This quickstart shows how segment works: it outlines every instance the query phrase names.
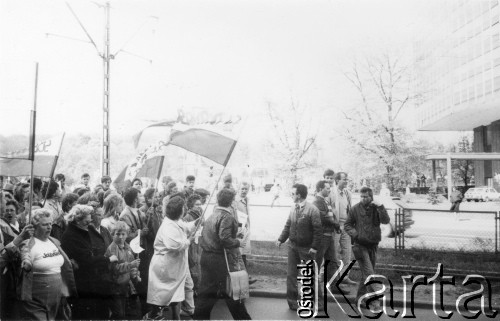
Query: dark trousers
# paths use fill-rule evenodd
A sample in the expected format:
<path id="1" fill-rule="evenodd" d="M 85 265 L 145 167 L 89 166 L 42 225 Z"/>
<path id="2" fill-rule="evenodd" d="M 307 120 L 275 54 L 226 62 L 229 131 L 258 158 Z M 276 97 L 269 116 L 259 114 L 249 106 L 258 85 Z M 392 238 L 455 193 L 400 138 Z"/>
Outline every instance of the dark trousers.
<path id="1" fill-rule="evenodd" d="M 111 300 L 111 296 L 100 296 L 96 294 L 90 294 L 87 293 L 79 295 L 78 299 L 72 298 L 68 301 L 71 305 L 72 313 L 72 319 L 77 320 L 86 320 L 90 319 L 95 320 L 105 320 L 109 319 L 110 311 Z"/>
<path id="2" fill-rule="evenodd" d="M 218 295 L 225 289 L 226 278 L 228 274 L 224 254 L 215 253 L 203 251 L 200 259 L 201 271 L 201 280 L 198 295 L 195 301 L 195 311 L 193 317 L 196 320 L 210 320 L 210 315 L 213 308 L 218 299 Z M 247 311 L 243 300 L 241 301 L 235 301 L 224 294 L 225 301 L 234 320 L 250 320 L 251 318 Z"/>
<path id="3" fill-rule="evenodd" d="M 142 319 L 141 310 L 141 306 L 139 298 L 137 295 L 130 296 L 122 295 L 113 295 L 112 299 L 111 310 L 111 319 L 116 320 Z"/>
<path id="4" fill-rule="evenodd" d="M 459 212 L 459 208 L 461 203 L 459 200 L 458 202 L 454 202 L 451 207 L 450 210 L 451 211 L 455 212 Z"/>
<path id="5" fill-rule="evenodd" d="M 357 292 L 356 299 L 357 300 L 362 296 L 367 293 L 367 287 L 364 283 L 368 276 L 375 274 L 376 257 L 378 246 L 373 246 L 369 247 L 357 244 L 352 245 L 352 251 L 356 260 L 358 262 L 361 274 L 361 280 L 360 280 Z M 381 284 L 372 284 L 368 286 L 372 293 L 378 290 Z"/>
<path id="6" fill-rule="evenodd" d="M 297 265 L 301 263 L 301 261 L 307 261 L 315 258 L 315 256 L 308 254 L 310 248 L 303 247 L 299 247 L 289 243 L 288 256 L 287 279 L 287 300 L 288 304 L 291 309 L 297 309 L 298 305 L 298 286 L 297 282 L 298 270 Z M 319 297 L 322 297 L 321 293 Z"/>

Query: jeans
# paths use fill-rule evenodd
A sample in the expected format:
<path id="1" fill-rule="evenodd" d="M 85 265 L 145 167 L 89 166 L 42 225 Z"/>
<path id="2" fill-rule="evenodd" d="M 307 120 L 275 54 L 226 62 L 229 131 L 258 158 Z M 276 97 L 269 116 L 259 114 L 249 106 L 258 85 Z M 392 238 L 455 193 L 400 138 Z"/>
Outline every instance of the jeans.
<path id="1" fill-rule="evenodd" d="M 378 246 L 367 247 L 355 243 L 352 247 L 353 254 L 359 265 L 360 270 L 361 274 L 361 280 L 359 284 L 356 297 L 356 302 L 362 296 L 367 293 L 367 288 L 370 288 L 371 293 L 379 289 L 380 284 L 372 284 L 367 287 L 364 283 L 368 276 L 375 274 L 376 256 Z"/>
<path id="2" fill-rule="evenodd" d="M 201 280 L 198 295 L 195 302 L 195 311 L 193 317 L 196 320 L 210 320 L 211 311 L 216 302 L 217 302 L 219 293 L 223 292 L 225 288 L 226 278 L 228 274 L 225 258 L 223 253 L 217 253 L 202 251 L 200 262 L 201 268 Z M 241 301 L 236 301 L 224 295 L 225 301 L 234 320 L 250 320 L 251 318 L 247 311 L 243 300 Z"/>

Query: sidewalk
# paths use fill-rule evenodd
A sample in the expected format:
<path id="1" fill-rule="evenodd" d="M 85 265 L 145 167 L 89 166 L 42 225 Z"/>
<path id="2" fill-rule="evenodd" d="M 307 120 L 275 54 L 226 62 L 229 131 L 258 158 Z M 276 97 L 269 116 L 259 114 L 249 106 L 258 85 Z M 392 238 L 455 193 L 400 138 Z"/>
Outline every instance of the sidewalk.
<path id="1" fill-rule="evenodd" d="M 250 286 L 250 295 L 254 297 L 262 297 L 286 299 L 286 278 L 282 278 L 273 276 L 258 275 L 252 277 L 258 281 Z M 477 289 L 472 287 L 466 288 L 459 286 L 454 286 L 446 285 L 444 288 L 444 302 L 445 310 L 456 311 L 456 301 L 461 294 L 470 293 Z M 415 292 L 414 308 L 427 309 L 433 309 L 432 299 L 433 295 L 432 290 L 432 286 L 425 286 L 421 285 L 416 287 Z M 500 286 L 497 284 L 492 284 L 492 308 L 498 310 L 500 307 Z M 400 308 L 404 306 L 403 295 L 403 286 L 394 286 L 394 306 Z M 350 293 L 345 297 L 354 305 L 357 285 L 349 287 Z M 479 299 L 474 299 L 468 306 L 469 310 L 477 310 L 481 308 Z M 340 294 L 334 295 L 341 304 L 344 300 Z M 487 289 L 485 289 L 485 304 L 488 304 Z M 327 301 L 334 302 L 330 294 Z M 439 301 L 435 305 L 439 308 Z M 386 290 L 388 296 L 390 291 Z M 409 296 L 410 289 L 407 290 Z M 437 298 L 439 298 L 439 293 L 437 293 Z"/>

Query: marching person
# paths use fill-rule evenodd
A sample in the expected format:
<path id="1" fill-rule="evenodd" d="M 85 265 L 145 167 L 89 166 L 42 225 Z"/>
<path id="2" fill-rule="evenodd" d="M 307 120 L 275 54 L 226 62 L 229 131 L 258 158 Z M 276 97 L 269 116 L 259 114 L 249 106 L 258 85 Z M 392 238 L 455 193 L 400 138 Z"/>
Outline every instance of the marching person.
<path id="1" fill-rule="evenodd" d="M 20 247 L 23 273 L 22 277 L 21 296 L 23 307 L 22 315 L 24 319 L 31 320 L 51 320 L 60 319 L 69 320 L 69 316 L 64 309 L 68 307 L 65 302 L 66 297 L 77 295 L 72 264 L 66 254 L 62 249 L 58 240 L 50 236 L 52 225 L 52 213 L 46 209 L 39 209 L 33 212 L 31 222 L 34 227 L 34 233 L 33 237 L 23 242 Z"/>
<path id="2" fill-rule="evenodd" d="M 63 249 L 71 260 L 79 267 L 75 269 L 75 278 L 78 294 L 78 298 L 73 304 L 73 315 L 74 319 L 107 319 L 109 316 L 107 309 L 107 305 L 103 305 L 100 292 L 102 284 L 109 281 L 101 272 L 105 269 L 107 269 L 109 264 L 117 261 L 117 257 L 112 255 L 109 259 L 105 257 L 102 247 L 95 241 L 101 237 L 94 227 L 90 227 L 92 220 L 92 216 L 95 210 L 92 206 L 84 205 L 75 205 L 71 210 L 68 216 L 68 226 L 62 237 L 61 243 Z"/>
<path id="3" fill-rule="evenodd" d="M 297 276 L 298 272 L 297 265 L 303 260 L 312 260 L 316 259 L 316 255 L 321 246 L 322 238 L 322 225 L 319 210 L 313 205 L 306 201 L 308 191 L 306 186 L 302 184 L 295 184 L 292 189 L 292 197 L 294 204 L 291 209 L 289 216 L 282 232 L 276 243 L 278 247 L 289 239 L 288 258 L 287 285 L 287 302 L 291 310 L 297 310 L 298 304 Z"/>
<path id="4" fill-rule="evenodd" d="M 361 201 L 350 209 L 349 213 L 344 225 L 346 233 L 348 233 L 353 240 L 352 249 L 355 258 L 359 265 L 361 273 L 361 280 L 359 284 L 356 296 L 356 302 L 358 302 L 359 298 L 367 293 L 367 287 L 369 287 L 372 293 L 378 290 L 378 284 L 374 284 L 366 286 L 364 282 L 368 276 L 375 274 L 376 256 L 379 242 L 381 241 L 381 231 L 380 224 L 387 224 L 391 221 L 384 206 L 373 199 L 373 192 L 369 187 L 364 187 L 360 189 L 361 197 Z M 380 307 L 379 301 L 374 301 L 371 309 L 378 311 Z"/>
<path id="5" fill-rule="evenodd" d="M 46 196 L 45 203 L 43 208 L 50 210 L 52 213 L 52 220 L 54 221 L 58 219 L 59 217 L 63 215 L 63 212 L 60 201 L 62 196 L 62 191 L 59 184 L 55 180 L 50 180 L 45 186 L 42 192 L 43 196 Z"/>
<path id="6" fill-rule="evenodd" d="M 125 240 L 130 228 L 125 222 L 119 221 L 113 227 L 111 233 L 113 240 L 107 249 L 105 255 L 107 257 L 116 256 L 118 260 L 110 265 L 112 283 L 110 287 L 111 288 L 112 304 L 110 305 L 111 315 L 111 319 L 118 320 L 126 319 L 127 316 L 136 319 L 141 319 L 141 310 L 139 298 L 136 296 L 135 284 L 141 281 L 137 272 L 140 265 L 140 259 L 136 259 L 129 245 Z"/>
<path id="7" fill-rule="evenodd" d="M 238 223 L 232 213 L 231 206 L 234 199 L 234 192 L 230 189 L 224 188 L 219 191 L 217 195 L 217 206 L 214 210 L 213 214 L 205 221 L 202 233 L 202 237 L 200 243 L 203 250 L 201 256 L 200 264 L 201 266 L 201 279 L 198 296 L 195 305 L 195 311 L 193 319 L 200 320 L 209 320 L 213 308 L 218 299 L 218 293 L 222 292 L 225 288 L 228 274 L 224 250 L 230 250 L 237 249 L 244 244 L 242 239 L 237 237 Z M 247 311 L 243 300 L 236 301 L 226 295 L 225 300 L 233 319 L 238 320 L 250 320 L 251 318 Z M 232 259 L 228 266 L 234 267 L 235 263 Z M 228 255 L 228 261 L 234 257 Z"/>
<path id="8" fill-rule="evenodd" d="M 147 303 L 152 305 L 154 309 L 148 314 L 153 318 L 161 314 L 162 310 L 167 306 L 172 312 L 172 319 L 176 320 L 180 320 L 180 303 L 185 300 L 185 284 L 189 273 L 188 262 L 188 249 L 192 240 L 192 236 L 188 236 L 184 229 L 186 225 L 180 224 L 180 219 L 183 214 L 184 206 L 184 201 L 181 197 L 173 196 L 165 207 L 165 217 L 159 230 L 154 244 L 155 254 L 152 259 L 149 268 L 149 278 L 147 296 Z M 191 228 L 195 225 L 196 221 L 190 224 Z"/>
<path id="9" fill-rule="evenodd" d="M 334 236 L 339 227 L 334 220 L 332 209 L 325 200 L 330 195 L 330 184 L 325 180 L 319 180 L 316 185 L 316 196 L 313 205 L 319 210 L 322 226 L 322 242 L 321 247 L 316 257 L 318 268 L 323 262 L 330 261 L 326 268 L 326 279 L 328 283 L 333 276 L 334 272 L 338 270 L 338 267 L 336 259 L 336 248 L 334 242 Z M 323 301 L 320 300 L 320 311 L 322 308 Z"/>
<path id="10" fill-rule="evenodd" d="M 236 205 L 237 211 L 241 212 L 247 215 L 247 219 L 246 223 L 241 223 L 242 226 L 239 230 L 243 235 L 242 239 L 245 246 L 240 248 L 241 255 L 246 268 L 248 269 L 247 260 L 247 255 L 251 255 L 250 232 L 250 219 L 248 199 L 247 195 L 249 191 L 250 186 L 248 182 L 241 182 L 239 193 L 236 197 L 235 203 Z M 249 277 L 249 284 L 254 284 L 257 280 Z"/>
<path id="11" fill-rule="evenodd" d="M 192 175 L 189 175 L 186 177 L 184 189 L 183 191 L 184 195 L 184 199 L 187 199 L 190 195 L 194 193 L 194 187 L 196 178 Z"/>
<path id="12" fill-rule="evenodd" d="M 351 201 L 352 197 L 351 194 L 346 187 L 348 182 L 348 174 L 344 172 L 337 172 L 335 175 L 335 181 L 336 187 L 330 195 L 330 204 L 332 207 L 334 215 L 338 218 L 339 224 L 338 233 L 335 233 L 335 242 L 337 258 L 337 265 L 340 266 L 340 258 L 343 262 L 344 266 L 347 266 L 351 261 L 351 238 L 344 228 L 348 213 L 351 208 Z M 357 283 L 349 278 L 349 274 L 344 278 L 343 282 L 348 285 L 356 285 Z"/>

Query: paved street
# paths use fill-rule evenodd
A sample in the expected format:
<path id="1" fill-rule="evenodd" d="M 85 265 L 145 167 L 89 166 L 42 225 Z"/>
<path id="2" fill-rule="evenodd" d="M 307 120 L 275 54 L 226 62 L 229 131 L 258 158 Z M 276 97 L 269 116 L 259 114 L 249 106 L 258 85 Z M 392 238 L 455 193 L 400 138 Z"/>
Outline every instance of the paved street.
<path id="1" fill-rule="evenodd" d="M 296 313 L 295 311 L 289 310 L 285 299 L 266 298 L 256 297 L 251 297 L 246 302 L 246 307 L 253 320 L 302 320 Z M 223 300 L 219 300 L 212 312 L 211 319 L 220 320 L 233 320 Z M 328 303 L 328 310 L 329 318 L 335 320 L 350 320 L 350 318 L 345 315 L 338 306 L 333 303 Z M 433 310 L 421 309 L 416 309 L 415 312 L 416 320 L 442 320 L 434 314 Z M 465 320 L 465 318 L 461 317 L 454 309 L 454 316 L 449 320 Z M 378 320 L 395 320 L 386 315 L 382 315 Z M 476 320 L 492 320 L 482 315 Z M 343 305 L 343 309 L 347 309 L 347 305 Z M 400 316 L 398 319 L 402 319 Z"/>

